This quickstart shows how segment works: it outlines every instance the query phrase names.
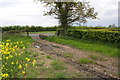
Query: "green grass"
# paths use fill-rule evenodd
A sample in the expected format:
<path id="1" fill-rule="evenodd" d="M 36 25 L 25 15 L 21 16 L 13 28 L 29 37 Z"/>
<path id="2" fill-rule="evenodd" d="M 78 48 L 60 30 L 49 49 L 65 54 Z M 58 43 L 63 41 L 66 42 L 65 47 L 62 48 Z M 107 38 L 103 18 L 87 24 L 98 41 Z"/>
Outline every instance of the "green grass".
<path id="1" fill-rule="evenodd" d="M 40 54 L 36 53 L 33 53 L 32 56 L 34 57 L 36 57 Z"/>
<path id="2" fill-rule="evenodd" d="M 66 69 L 65 65 L 62 63 L 58 61 L 53 61 L 51 64 L 52 68 L 55 70 L 62 70 Z"/>
<path id="3" fill-rule="evenodd" d="M 65 72 L 56 72 L 55 74 L 55 78 L 67 78 L 67 73 Z"/>
<path id="4" fill-rule="evenodd" d="M 10 42 L 15 42 L 20 41 L 18 42 L 22 41 L 25 46 L 29 46 L 28 45 L 29 42 L 30 44 L 34 41 L 33 40 L 30 36 L 16 35 L 14 35 L 10 34 L 12 35 L 7 34 L 3 34 L 2 39 L 3 42 L 6 42 L 4 41 L 10 39 L 12 41 Z"/>
<path id="5" fill-rule="evenodd" d="M 92 60 L 86 58 L 82 58 L 78 60 L 78 63 L 82 64 L 86 64 L 91 63 L 95 64 L 96 62 Z"/>
<path id="6" fill-rule="evenodd" d="M 79 72 L 74 75 L 78 78 L 81 78 L 86 77 L 83 73 Z"/>
<path id="7" fill-rule="evenodd" d="M 2 60 L 0 60 L 0 74 L 3 74 L 2 73 Z M 2 58 L 2 54 L 0 54 L 0 58 Z M 2 79 L 2 76 L 0 75 L 0 80 Z M 0 49 L 1 49 L 1 48 L 0 47 Z"/>
<path id="8" fill-rule="evenodd" d="M 44 78 L 53 78 L 54 74 L 54 70 L 52 68 L 42 67 L 40 68 L 39 69 L 39 76 L 42 75 L 43 77 Z M 47 80 L 48 80 L 49 79 L 47 79 Z"/>
<path id="9" fill-rule="evenodd" d="M 90 55 L 90 59 L 91 58 L 95 60 L 98 60 L 99 57 L 94 55 Z"/>
<path id="10" fill-rule="evenodd" d="M 71 53 L 63 53 L 63 56 L 69 58 L 73 57 L 73 54 Z"/>
<path id="11" fill-rule="evenodd" d="M 19 60 L 17 60 L 21 62 L 22 65 L 22 62 L 25 63 L 23 60 L 23 59 L 25 59 L 26 57 L 29 57 L 31 59 L 31 61 L 35 59 L 33 57 L 31 57 L 31 55 L 32 53 L 27 50 L 30 47 L 28 45 L 31 44 L 33 41 L 31 37 L 28 36 L 14 35 L 14 34 L 2 34 L 2 42 L 6 42 L 6 40 L 10 40 L 13 44 L 14 42 L 21 42 L 22 41 L 23 43 L 28 48 L 24 51 L 25 52 L 24 55 L 19 56 Z M 32 64 L 31 62 L 28 62 L 29 65 L 30 67 L 29 68 L 26 68 L 26 73 L 27 73 L 26 76 L 31 78 L 31 77 L 35 77 L 35 75 L 36 73 L 35 73 L 36 71 L 34 70 L 32 71 L 32 69 L 30 69 L 30 68 L 35 68 L 33 66 L 31 66 Z M 14 60 L 18 59 L 17 57 L 12 58 L 13 62 Z M 20 75 L 19 77 L 22 78 L 23 76 Z M 30 43 L 28 44 L 28 43 Z M 14 72 L 13 73 L 14 74 Z M 19 44 L 18 45 L 19 45 Z M 10 60 L 9 60 L 10 61 Z M 21 62 L 22 61 L 22 62 Z M 9 62 L 8 62 L 9 63 Z M 34 74 L 33 73 L 34 73 Z"/>
<path id="12" fill-rule="evenodd" d="M 39 75 L 39 71 L 37 69 L 29 67 L 29 69 L 27 69 L 27 73 L 26 77 L 29 78 L 35 78 Z"/>
<path id="13" fill-rule="evenodd" d="M 42 66 L 46 63 L 44 62 L 40 62 L 42 63 L 36 63 L 36 66 Z"/>
<path id="14" fill-rule="evenodd" d="M 96 60 L 105 61 L 105 59 L 94 55 L 92 55 L 88 56 L 92 59 Z"/>
<path id="15" fill-rule="evenodd" d="M 47 56 L 46 57 L 46 58 L 51 59 L 53 58 L 49 55 Z"/>
<path id="16" fill-rule="evenodd" d="M 0 74 L 3 74 L 2 73 L 2 62 L 0 60 Z M 2 79 L 2 76 L 0 75 L 0 80 Z"/>
<path id="17" fill-rule="evenodd" d="M 95 41 L 97 42 L 93 41 L 83 40 L 78 39 L 74 39 L 66 37 L 62 37 L 53 36 L 45 38 L 46 40 L 59 43 L 68 45 L 81 49 L 95 52 L 99 52 L 105 55 L 114 57 L 118 57 L 118 46 L 115 45 L 110 43 L 106 43 Z"/>

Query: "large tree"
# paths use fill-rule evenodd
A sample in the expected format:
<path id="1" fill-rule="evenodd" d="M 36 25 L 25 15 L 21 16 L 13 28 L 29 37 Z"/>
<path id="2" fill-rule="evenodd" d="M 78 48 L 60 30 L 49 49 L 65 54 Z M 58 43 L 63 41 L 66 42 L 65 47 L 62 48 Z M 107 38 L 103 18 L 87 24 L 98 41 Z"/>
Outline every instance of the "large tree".
<path id="1" fill-rule="evenodd" d="M 45 3 L 45 7 L 48 7 L 48 9 L 45 13 L 44 15 L 52 15 L 57 19 L 59 20 L 59 23 L 62 28 L 64 28 L 64 30 L 68 29 L 70 25 L 71 25 L 75 22 L 83 23 L 87 22 L 87 19 L 94 19 L 98 18 L 95 16 L 97 16 L 97 12 L 94 11 L 94 8 L 89 5 L 89 2 L 79 2 L 81 1 L 75 2 L 60 2 L 62 0 L 57 0 L 58 2 L 44 2 L 44 0 L 37 0 L 39 1 L 43 1 L 43 3 Z"/>

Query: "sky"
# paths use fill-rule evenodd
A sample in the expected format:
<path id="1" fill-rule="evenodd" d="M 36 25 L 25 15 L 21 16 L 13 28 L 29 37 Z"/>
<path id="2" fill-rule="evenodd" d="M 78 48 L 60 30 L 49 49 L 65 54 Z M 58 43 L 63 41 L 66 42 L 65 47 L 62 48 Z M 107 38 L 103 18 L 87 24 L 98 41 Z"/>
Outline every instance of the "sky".
<path id="1" fill-rule="evenodd" d="M 8 26 L 19 25 L 23 26 L 27 25 L 31 26 L 31 25 L 47 27 L 50 26 L 58 26 L 59 24 L 58 25 L 58 20 L 51 16 L 43 16 L 44 11 L 45 9 L 41 3 L 40 2 L 38 3 L 34 2 L 34 0 L 0 0 L 0 26 Z M 110 25 L 111 24 L 116 24 L 114 25 L 118 26 L 118 4 L 119 0 L 86 0 L 84 1 L 89 1 L 91 6 L 95 8 L 95 11 L 98 12 L 98 18 L 100 19 L 94 20 L 88 20 L 88 22 L 84 25 L 91 26 L 98 26 L 96 25 L 106 26 L 106 27 Z"/>

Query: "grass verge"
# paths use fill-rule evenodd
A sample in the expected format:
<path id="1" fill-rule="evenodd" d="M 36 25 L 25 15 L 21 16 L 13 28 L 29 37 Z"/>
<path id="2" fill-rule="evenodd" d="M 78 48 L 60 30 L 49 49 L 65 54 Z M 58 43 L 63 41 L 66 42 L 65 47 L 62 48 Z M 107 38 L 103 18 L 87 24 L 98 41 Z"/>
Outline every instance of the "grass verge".
<path id="1" fill-rule="evenodd" d="M 27 71 L 29 71 L 29 70 L 28 66 L 32 66 L 33 69 L 32 63 L 33 65 L 33 58 L 30 56 L 31 52 L 29 52 L 27 48 L 28 48 L 28 47 L 33 41 L 29 36 L 25 36 L 10 34 L 3 34 L 2 39 L 2 46 L 6 48 L 2 49 L 2 68 L 4 65 L 4 69 L 2 69 L 2 77 L 5 78 L 24 78 L 28 76 L 26 75 L 29 75 Z M 6 75 L 8 76 L 5 76 Z"/>
<path id="2" fill-rule="evenodd" d="M 95 52 L 99 52 L 103 54 L 112 57 L 110 56 L 114 57 L 118 57 L 118 46 L 106 43 L 91 41 L 86 40 L 74 39 L 66 37 L 62 37 L 53 36 L 45 38 L 46 40 L 59 43 L 68 45 L 81 49 Z"/>
<path id="3" fill-rule="evenodd" d="M 6 42 L 5 41 L 10 39 L 12 43 L 13 42 L 18 42 L 22 41 L 23 43 L 26 47 L 34 41 L 30 36 L 17 35 L 7 34 L 3 34 L 2 37 L 2 42 Z"/>

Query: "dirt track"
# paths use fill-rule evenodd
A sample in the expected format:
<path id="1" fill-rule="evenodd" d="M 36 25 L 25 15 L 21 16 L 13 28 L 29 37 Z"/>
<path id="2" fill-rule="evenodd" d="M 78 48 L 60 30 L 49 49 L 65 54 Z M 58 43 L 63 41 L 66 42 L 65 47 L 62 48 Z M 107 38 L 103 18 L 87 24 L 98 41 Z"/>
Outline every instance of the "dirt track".
<path id="1" fill-rule="evenodd" d="M 42 51 L 46 53 L 47 54 L 56 55 L 54 56 L 61 57 L 61 59 L 64 59 L 62 60 L 73 66 L 80 71 L 87 74 L 87 75 L 91 75 L 87 77 L 100 78 L 102 78 L 104 80 L 108 80 L 105 78 L 119 78 L 118 75 L 118 60 L 117 58 L 109 57 L 102 55 L 99 53 L 91 52 L 83 50 L 82 50 L 69 46 L 56 43 L 47 41 L 45 40 L 40 39 L 37 33 L 37 35 L 33 34 L 35 35 L 30 35 L 32 38 L 33 39 L 35 40 L 34 44 L 31 46 L 34 46 L 38 51 Z M 95 60 L 96 64 L 81 64 L 77 63 L 77 60 L 81 58 L 85 58 L 92 59 L 88 56 L 90 55 L 92 55 L 90 54 L 98 56 L 104 59 L 105 60 Z M 63 55 L 63 53 L 66 53 L 64 52 L 70 53 L 74 55 L 72 58 L 68 58 Z"/>

